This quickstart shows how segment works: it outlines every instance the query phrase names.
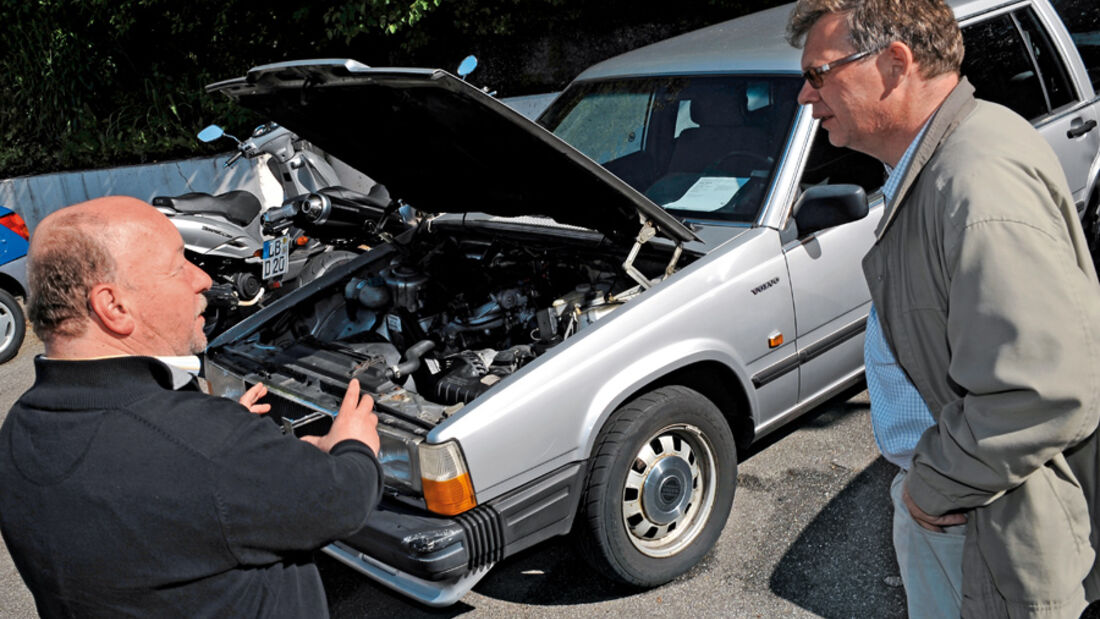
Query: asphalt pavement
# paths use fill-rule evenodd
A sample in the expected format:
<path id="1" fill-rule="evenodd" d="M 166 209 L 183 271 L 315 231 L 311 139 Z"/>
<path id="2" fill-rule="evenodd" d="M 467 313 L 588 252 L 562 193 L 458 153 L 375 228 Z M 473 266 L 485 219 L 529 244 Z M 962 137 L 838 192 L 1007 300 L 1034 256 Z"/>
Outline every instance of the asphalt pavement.
<path id="1" fill-rule="evenodd" d="M 739 482 L 730 519 L 715 549 L 691 572 L 664 587 L 642 591 L 610 584 L 575 555 L 567 537 L 549 541 L 498 564 L 467 596 L 447 609 L 431 609 L 406 600 L 323 555 L 317 555 L 333 617 L 554 617 L 577 616 L 663 617 L 905 617 L 904 597 L 893 558 L 890 537 L 889 483 L 895 470 L 878 455 L 871 435 L 866 392 L 854 392 L 830 402 L 740 457 Z M 33 356 L 42 352 L 42 344 L 30 333 L 17 358 L 0 366 L 0 419 L 33 380 Z M 5 547 L 0 543 L 0 619 L 35 617 L 33 600 L 17 573 Z"/>

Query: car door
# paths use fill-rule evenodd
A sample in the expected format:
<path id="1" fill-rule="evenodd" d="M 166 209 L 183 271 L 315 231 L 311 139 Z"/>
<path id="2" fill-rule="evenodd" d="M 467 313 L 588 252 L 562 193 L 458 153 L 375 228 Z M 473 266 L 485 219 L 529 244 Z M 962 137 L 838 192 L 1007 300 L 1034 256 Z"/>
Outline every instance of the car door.
<path id="1" fill-rule="evenodd" d="M 1043 21 L 1030 5 L 1015 10 L 982 16 L 964 23 L 962 27 L 966 50 L 962 71 L 975 86 L 977 97 L 1006 105 L 1033 123 L 1052 147 L 1059 158 L 1080 210 L 1084 205 L 1089 187 L 1089 175 L 1100 148 L 1097 111 L 1080 90 L 1070 78 L 1069 71 L 1048 30 L 1049 24 Z"/>
<path id="2" fill-rule="evenodd" d="M 819 184 L 855 184 L 863 187 L 871 201 L 872 207 L 868 217 L 816 233 L 808 238 L 786 239 L 783 250 L 787 261 L 795 305 L 797 347 L 800 366 L 799 402 L 812 400 L 843 378 L 860 371 L 863 363 L 863 335 L 870 304 L 870 297 L 861 266 L 862 259 L 873 244 L 875 230 L 883 212 L 881 192 L 885 171 L 884 166 L 873 158 L 846 148 L 836 148 L 829 143 L 826 131 L 818 127 L 800 182 L 801 188 Z"/>

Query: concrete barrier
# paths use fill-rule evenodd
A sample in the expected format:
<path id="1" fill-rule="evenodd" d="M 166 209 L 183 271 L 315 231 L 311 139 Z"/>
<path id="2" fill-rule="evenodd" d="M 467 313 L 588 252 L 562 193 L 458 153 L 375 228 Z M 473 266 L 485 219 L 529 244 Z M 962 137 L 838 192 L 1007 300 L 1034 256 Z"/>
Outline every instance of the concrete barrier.
<path id="1" fill-rule="evenodd" d="M 257 161 L 241 160 L 229 168 L 222 168 L 228 158 L 227 154 L 212 158 L 197 158 L 152 164 L 21 177 L 0 181 L 0 204 L 20 213 L 31 229 L 50 212 L 67 205 L 106 195 L 128 195 L 147 201 L 158 195 L 175 195 L 191 192 L 219 193 L 235 189 L 246 189 L 265 196 L 258 172 L 254 166 Z"/>

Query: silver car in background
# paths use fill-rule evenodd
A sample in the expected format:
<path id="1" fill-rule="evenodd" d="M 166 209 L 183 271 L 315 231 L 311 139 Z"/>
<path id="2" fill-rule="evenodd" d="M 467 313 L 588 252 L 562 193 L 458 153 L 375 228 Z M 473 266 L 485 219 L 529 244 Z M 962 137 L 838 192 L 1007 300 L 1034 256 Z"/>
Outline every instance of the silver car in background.
<path id="1" fill-rule="evenodd" d="M 572 533 L 589 562 L 611 579 L 637 586 L 657 586 L 687 572 L 710 550 L 727 520 L 737 483 L 738 452 L 861 380 L 863 334 L 870 298 L 859 266 L 882 212 L 883 165 L 865 156 L 832 146 L 807 109 L 797 106 L 801 54 L 782 40 L 790 6 L 765 11 L 643 48 L 589 68 L 534 123 L 443 70 L 372 68 L 353 61 L 302 61 L 257 67 L 243 77 L 210 86 L 283 125 L 384 184 L 399 201 L 361 221 L 318 196 L 301 215 L 327 221 L 340 216 L 370 249 L 242 322 L 210 343 L 205 374 L 216 391 L 232 397 L 259 380 L 270 388 L 275 417 L 289 433 L 323 432 L 349 379 L 357 378 L 376 399 L 387 488 L 385 498 L 365 529 L 325 548 L 335 558 L 404 594 L 436 607 L 456 602 L 497 562 L 550 537 Z M 1031 15 L 1062 53 L 1073 48 L 1069 35 L 1045 3 L 976 1 L 952 4 L 965 25 L 1004 17 L 1017 34 Z M 1082 102 L 1096 97 L 1076 55 L 1071 105 L 1045 97 L 1040 122 L 1081 130 L 1096 113 Z M 1095 191 L 1095 171 L 1075 185 L 1083 208 Z M 1070 140 L 1095 140 L 1098 132 L 1085 130 Z"/>

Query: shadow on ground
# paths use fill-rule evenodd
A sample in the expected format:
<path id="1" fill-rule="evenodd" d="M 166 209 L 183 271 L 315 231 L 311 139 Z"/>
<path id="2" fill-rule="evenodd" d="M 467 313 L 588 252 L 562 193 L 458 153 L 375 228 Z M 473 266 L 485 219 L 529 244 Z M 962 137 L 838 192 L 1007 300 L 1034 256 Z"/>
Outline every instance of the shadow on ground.
<path id="1" fill-rule="evenodd" d="M 745 449 L 739 451 L 739 462 L 744 462 L 797 431 L 824 430 L 848 417 L 868 410 L 868 402 L 852 400 L 866 388 L 863 380 L 819 405 L 793 422 L 785 425 L 758 440 Z"/>
<path id="2" fill-rule="evenodd" d="M 852 616 L 853 602 L 866 609 L 864 616 L 901 617 L 906 616 L 904 591 L 896 579 L 898 572 L 892 551 L 892 509 L 867 509 L 871 506 L 890 505 L 889 484 L 897 469 L 880 457 L 874 463 L 851 481 L 809 524 L 781 559 L 771 576 L 770 587 L 775 594 L 819 616 L 828 618 Z"/>

